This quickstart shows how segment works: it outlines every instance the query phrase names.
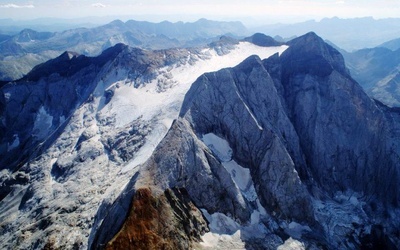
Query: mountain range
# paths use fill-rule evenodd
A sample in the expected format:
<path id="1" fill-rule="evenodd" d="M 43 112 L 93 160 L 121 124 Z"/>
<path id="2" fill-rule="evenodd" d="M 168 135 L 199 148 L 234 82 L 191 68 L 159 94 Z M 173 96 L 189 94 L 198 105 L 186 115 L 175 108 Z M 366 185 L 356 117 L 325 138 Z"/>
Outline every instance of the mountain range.
<path id="1" fill-rule="evenodd" d="M 278 42 L 285 42 L 295 37 L 311 31 L 316 32 L 327 40 L 335 44 L 346 51 L 353 52 L 360 49 L 376 47 L 385 42 L 400 37 L 400 22 L 396 19 L 382 19 L 364 18 L 344 19 L 336 18 L 326 18 L 319 21 L 312 20 L 293 24 L 273 24 L 247 28 L 241 22 L 220 22 L 203 19 L 190 23 L 179 22 L 173 23 L 166 21 L 157 23 L 129 20 L 125 22 L 117 20 L 98 26 L 87 24 L 91 19 L 64 20 L 60 19 L 52 20 L 43 19 L 30 21 L 29 23 L 10 20 L 0 20 L 0 28 L 4 30 L 4 34 L 0 34 L 0 81 L 9 81 L 18 79 L 24 76 L 36 65 L 58 56 L 67 50 L 90 56 L 97 56 L 105 49 L 119 43 L 124 43 L 128 45 L 145 49 L 165 49 L 177 47 L 189 47 L 205 45 L 218 39 L 222 34 L 242 38 L 251 33 L 264 33 L 274 37 Z M 65 31 L 39 28 L 40 32 L 35 30 L 36 24 L 47 24 L 54 23 L 65 24 Z M 85 28 L 72 28 L 72 25 L 82 24 Z M 17 28 L 23 24 L 30 29 Z M 94 23 L 99 22 L 93 18 Z M 6 30 L 15 31 L 10 33 Z"/>
<path id="2" fill-rule="evenodd" d="M 383 43 L 400 37 L 400 24 L 399 19 L 394 18 L 380 19 L 375 19 L 371 17 L 355 18 L 344 19 L 342 18 L 335 17 L 331 18 L 325 18 L 318 21 L 312 20 L 291 24 L 276 24 L 266 25 L 251 29 L 253 31 L 261 32 L 273 36 L 279 36 L 280 39 L 289 37 L 298 36 L 311 31 L 315 32 L 325 39 L 335 44 L 346 51 L 352 52 L 356 50 L 375 47 Z"/>
<path id="3" fill-rule="evenodd" d="M 104 50 L 118 43 L 123 43 L 128 45 L 145 49 L 164 49 L 178 47 L 190 47 L 204 45 L 213 41 L 225 34 L 229 34 L 233 36 L 246 33 L 246 29 L 240 22 L 217 22 L 204 19 L 191 23 L 185 23 L 181 22 L 173 23 L 165 21 L 160 23 L 141 22 L 132 20 L 125 22 L 117 20 L 102 26 L 91 28 L 80 28 L 72 29 L 61 32 L 39 32 L 29 29 L 25 29 L 17 34 L 10 37 L 5 36 L 0 43 L 0 80 L 7 81 L 19 79 L 29 72 L 33 67 L 48 60 L 56 57 L 65 51 L 73 51 L 77 53 L 92 56 L 98 55 Z"/>
<path id="4" fill-rule="evenodd" d="M 399 39 L 395 39 L 373 48 L 368 48 L 355 51 L 350 53 L 342 50 L 346 63 L 352 75 L 361 85 L 370 96 L 383 103 L 392 107 L 400 107 L 400 90 L 398 86 L 400 82 L 400 52 Z"/>
<path id="5" fill-rule="evenodd" d="M 341 53 L 312 32 L 283 43 L 261 34 L 239 40 L 225 36 L 203 47 L 146 50 L 121 44 L 113 45 L 94 58 L 71 51 L 35 67 L 21 79 L 6 83 L 0 89 L 0 244 L 5 248 L 40 249 L 291 249 L 394 249 L 400 245 L 399 228 L 400 112 L 369 97 L 353 77 Z"/>

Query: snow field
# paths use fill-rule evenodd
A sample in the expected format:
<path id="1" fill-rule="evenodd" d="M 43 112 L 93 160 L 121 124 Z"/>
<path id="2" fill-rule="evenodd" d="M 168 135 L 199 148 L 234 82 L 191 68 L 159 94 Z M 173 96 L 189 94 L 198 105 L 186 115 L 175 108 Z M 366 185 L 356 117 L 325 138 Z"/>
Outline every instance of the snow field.
<path id="1" fill-rule="evenodd" d="M 241 226 L 231 218 L 221 213 L 208 214 L 206 210 L 202 209 L 203 214 L 205 215 L 210 224 L 210 232 L 203 236 L 204 246 L 208 247 L 212 246 L 216 249 L 226 249 L 224 248 L 219 248 L 220 245 L 224 240 L 229 239 L 234 243 L 234 249 L 245 249 L 244 244 L 241 239 L 241 235 L 244 237 L 251 237 L 262 238 L 267 230 L 261 222 L 262 216 L 267 216 L 266 210 L 262 206 L 259 201 L 249 169 L 244 168 L 232 160 L 232 150 L 228 142 L 224 139 L 212 133 L 202 135 L 202 140 L 213 153 L 221 162 L 225 169 L 229 172 L 234 183 L 240 190 L 243 197 L 250 202 L 256 202 L 256 209 L 253 210 L 250 221 L 247 225 Z M 238 197 L 239 201 L 242 197 Z"/>
<path id="2" fill-rule="evenodd" d="M 221 56 L 212 48 L 205 49 L 198 55 L 188 52 L 188 58 L 184 64 L 178 63 L 175 65 L 162 68 L 158 70 L 158 77 L 150 83 L 137 88 L 133 87 L 133 82 L 126 80 L 115 82 L 112 85 L 118 86 L 114 90 L 114 95 L 110 102 L 104 106 L 99 104 L 99 110 L 101 114 L 109 117 L 114 116 L 116 120 L 116 127 L 123 127 L 131 122 L 140 118 L 146 121 L 152 121 L 153 127 L 153 131 L 146 137 L 147 143 L 141 149 L 135 159 L 125 167 L 123 171 L 127 171 L 145 162 L 150 156 L 158 144 L 165 135 L 173 122 L 177 117 L 185 95 L 193 83 L 198 77 L 207 72 L 217 71 L 223 68 L 232 67 L 240 63 L 248 57 L 252 55 L 258 55 L 261 59 L 265 59 L 276 53 L 281 53 L 286 50 L 289 46 L 267 47 L 262 47 L 246 42 L 240 42 L 236 47 L 227 54 Z M 167 87 L 160 90 L 159 83 L 165 83 Z M 190 58 L 195 58 L 195 63 L 189 63 Z M 116 78 L 121 79 L 118 71 Z"/>

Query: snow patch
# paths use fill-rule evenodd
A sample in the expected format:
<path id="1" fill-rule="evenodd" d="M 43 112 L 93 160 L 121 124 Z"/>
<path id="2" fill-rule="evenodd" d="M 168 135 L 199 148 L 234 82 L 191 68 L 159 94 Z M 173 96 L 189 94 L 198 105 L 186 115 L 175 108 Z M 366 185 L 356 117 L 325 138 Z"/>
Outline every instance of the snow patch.
<path id="1" fill-rule="evenodd" d="M 206 218 L 209 223 L 209 227 L 211 232 L 209 232 L 202 236 L 201 246 L 207 249 L 244 249 L 244 243 L 241 239 L 240 225 L 236 222 L 227 216 L 221 213 L 215 213 L 211 215 L 205 209 L 201 209 L 202 213 Z"/>
<path id="2" fill-rule="evenodd" d="M 255 123 L 259 130 L 263 130 L 262 126 L 261 126 L 252 112 L 248 106 L 243 99 L 238 90 L 236 90 L 236 93 L 243 104 L 250 115 Z"/>
<path id="3" fill-rule="evenodd" d="M 220 213 L 215 213 L 211 215 L 209 214 L 207 210 L 203 209 L 201 209 L 201 210 L 203 214 L 206 218 L 209 223 L 209 227 L 210 229 L 213 233 L 224 234 L 232 234 L 240 229 L 240 225 L 232 219 L 224 214 Z"/>
<path id="4" fill-rule="evenodd" d="M 63 124 L 66 120 L 65 116 L 60 116 L 60 124 Z"/>
<path id="5" fill-rule="evenodd" d="M 238 164 L 234 160 L 230 160 L 232 161 L 222 163 L 225 168 L 230 174 L 235 184 L 238 186 L 242 193 L 245 198 L 249 201 L 254 201 L 257 199 L 257 195 L 254 187 L 252 178 L 250 174 L 250 170 L 246 168 L 244 168 Z"/>
<path id="6" fill-rule="evenodd" d="M 312 231 L 310 227 L 302 225 L 296 222 L 291 222 L 287 227 L 285 230 L 285 232 L 289 235 L 294 238 L 299 239 L 301 238 L 303 233 L 306 232 L 310 232 Z"/>
<path id="7" fill-rule="evenodd" d="M 43 139 L 49 134 L 49 130 L 52 126 L 53 118 L 54 117 L 47 113 L 44 107 L 45 106 L 41 106 L 37 115 L 34 123 L 33 134 L 35 136 L 39 139 Z"/>
<path id="8" fill-rule="evenodd" d="M 8 102 L 10 100 L 11 96 L 11 92 L 5 92 L 4 95 L 5 100 Z"/>
<path id="9" fill-rule="evenodd" d="M 288 238 L 284 243 L 284 244 L 278 247 L 277 250 L 304 250 L 305 248 L 305 247 L 304 243 L 301 242 L 291 238 Z"/>
<path id="10" fill-rule="evenodd" d="M 239 165 L 236 161 L 232 160 L 232 155 L 233 151 L 228 142 L 225 140 L 212 133 L 209 133 L 202 136 L 202 140 L 213 153 L 221 162 L 224 168 L 229 172 L 232 179 L 235 184 L 239 189 L 243 198 L 252 203 L 253 210 L 249 222 L 241 226 L 228 217 L 217 213 L 210 215 L 204 209 L 202 211 L 206 218 L 210 223 L 210 229 L 211 231 L 206 239 L 207 244 L 215 244 L 221 242 L 221 235 L 231 232 L 230 236 L 234 229 L 241 233 L 241 238 L 251 239 L 254 238 L 264 239 L 270 233 L 262 221 L 268 220 L 269 215 L 259 201 L 250 172 L 250 170 Z M 216 244 L 213 249 L 221 249 Z M 237 249 L 235 248 L 225 248 L 228 249 Z M 238 249 L 243 249 L 239 247 Z"/>
<path id="11" fill-rule="evenodd" d="M 209 133 L 202 136 L 202 140 L 207 146 L 222 162 L 227 162 L 232 160 L 232 150 L 227 141 L 223 139 L 212 133 Z"/>
<path id="12" fill-rule="evenodd" d="M 245 248 L 245 244 L 241 239 L 241 232 L 239 229 L 237 232 L 231 235 L 223 234 L 217 234 L 209 232 L 202 236 L 202 242 L 200 244 L 203 249 L 207 249 L 220 250 L 224 249 L 229 250 L 236 250 L 247 249 Z"/>
<path id="13" fill-rule="evenodd" d="M 267 213 L 265 209 L 261 204 L 259 200 L 259 199 L 256 200 L 257 204 L 258 210 L 260 213 L 260 215 L 266 216 L 267 214 Z"/>
<path id="14" fill-rule="evenodd" d="M 254 187 L 252 178 L 250 174 L 250 170 L 241 166 L 234 160 L 232 160 L 232 150 L 227 141 L 223 139 L 212 133 L 202 135 L 202 140 L 213 153 L 222 163 L 224 167 L 230 174 L 232 179 L 237 186 L 241 191 L 244 197 L 249 201 L 254 201 L 258 198 Z"/>

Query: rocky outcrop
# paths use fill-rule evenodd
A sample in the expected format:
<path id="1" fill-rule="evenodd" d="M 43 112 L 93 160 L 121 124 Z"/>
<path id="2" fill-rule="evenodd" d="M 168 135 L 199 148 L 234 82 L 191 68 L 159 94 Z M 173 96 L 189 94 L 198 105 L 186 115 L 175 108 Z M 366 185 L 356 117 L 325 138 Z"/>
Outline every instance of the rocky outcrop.
<path id="1" fill-rule="evenodd" d="M 201 213 L 188 198 L 185 189 L 166 190 L 162 195 L 154 196 L 149 188 L 143 188 L 136 191 L 131 207 L 131 211 L 126 220 L 122 228 L 114 238 L 107 245 L 105 249 L 192 249 L 194 241 L 200 241 L 200 237 L 207 230 L 207 225 Z"/>

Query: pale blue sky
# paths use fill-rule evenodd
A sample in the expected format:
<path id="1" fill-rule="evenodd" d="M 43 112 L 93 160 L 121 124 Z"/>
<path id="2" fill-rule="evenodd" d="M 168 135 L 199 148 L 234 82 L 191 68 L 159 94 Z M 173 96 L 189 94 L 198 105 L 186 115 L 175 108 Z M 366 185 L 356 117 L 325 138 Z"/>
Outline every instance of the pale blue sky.
<path id="1" fill-rule="evenodd" d="M 269 20 L 273 21 L 317 19 L 336 16 L 344 18 L 372 16 L 376 18 L 400 17 L 400 0 L 239 0 L 157 0 L 135 0 L 131 1 L 123 0 L 30 0 L 0 0 L 0 18 L 27 19 L 32 19 L 44 17 L 72 18 L 92 16 L 121 16 L 140 19 L 149 19 L 149 21 L 157 21 L 167 19 L 174 21 L 193 21 L 201 17 L 222 20 L 242 20 L 250 17 L 254 20 Z"/>

